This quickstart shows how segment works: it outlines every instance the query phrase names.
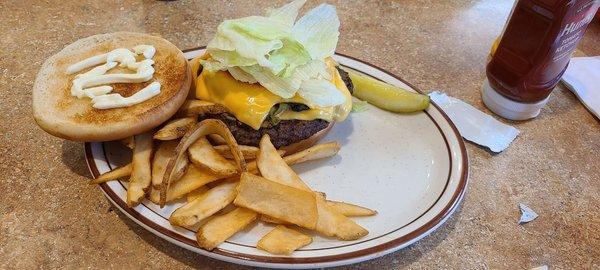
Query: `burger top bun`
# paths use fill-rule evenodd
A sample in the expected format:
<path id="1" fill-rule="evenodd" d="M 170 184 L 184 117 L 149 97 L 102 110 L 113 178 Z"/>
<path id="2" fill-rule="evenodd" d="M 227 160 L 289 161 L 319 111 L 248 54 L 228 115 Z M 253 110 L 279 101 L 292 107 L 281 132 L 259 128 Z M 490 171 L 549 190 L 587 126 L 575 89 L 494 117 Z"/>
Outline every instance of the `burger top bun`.
<path id="1" fill-rule="evenodd" d="M 74 141 L 106 141 L 120 139 L 148 131 L 161 124 L 175 114 L 187 97 L 191 81 L 190 69 L 182 52 L 173 44 L 162 38 L 146 34 L 127 32 L 118 32 L 92 36 L 78 40 L 51 57 L 42 66 L 33 85 L 33 111 L 34 119 L 41 128 L 55 136 Z M 155 73 L 150 81 L 139 83 L 125 83 L 111 84 L 114 93 L 129 97 L 153 82 L 159 82 L 161 86 L 159 94 L 143 102 L 126 107 L 105 109 L 95 109 L 89 97 L 80 98 L 71 95 L 71 86 L 76 75 L 90 70 L 90 68 L 71 74 L 67 74 L 67 68 L 73 64 L 90 57 L 106 53 L 118 48 L 132 48 L 138 45 L 152 45 L 157 51 L 153 57 Z M 106 73 L 132 73 L 131 70 L 117 66 Z M 140 55 L 138 61 L 144 57 Z"/>

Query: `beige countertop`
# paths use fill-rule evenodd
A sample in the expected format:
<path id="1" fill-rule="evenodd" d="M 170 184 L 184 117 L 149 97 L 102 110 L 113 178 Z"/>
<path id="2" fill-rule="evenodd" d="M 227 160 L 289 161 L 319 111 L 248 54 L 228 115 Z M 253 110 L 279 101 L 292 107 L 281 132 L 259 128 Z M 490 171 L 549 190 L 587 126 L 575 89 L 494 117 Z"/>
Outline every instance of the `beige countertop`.
<path id="1" fill-rule="evenodd" d="M 43 61 L 66 45 L 80 38 L 99 33 L 127 30 L 161 35 L 183 49 L 204 45 L 209 41 L 218 23 L 224 19 L 261 13 L 266 7 L 278 5 L 285 1 L 128 1 L 63 1 L 9 0 L 0 2 L 0 137 L 0 269 L 63 268 L 163 268 L 240 269 L 246 268 L 207 258 L 178 247 L 156 237 L 112 208 L 98 188 L 86 184 L 90 177 L 84 159 L 83 144 L 61 140 L 44 133 L 33 121 L 30 106 L 33 80 Z M 467 144 L 470 166 L 469 187 L 461 207 L 441 228 L 412 246 L 386 256 L 350 267 L 357 269 L 527 269 L 546 264 L 552 269 L 600 269 L 600 124 L 569 91 L 559 87 L 551 96 L 548 104 L 536 120 L 513 123 L 522 133 L 504 153 L 494 155 L 472 144 Z M 437 88 L 489 113 L 481 101 L 479 91 L 485 72 L 485 61 L 492 41 L 501 30 L 513 1 L 486 0 L 478 1 L 442 1 L 428 0 L 386 1 L 362 1 L 328 0 L 337 6 L 342 25 L 338 51 L 373 63 L 398 75 L 426 92 Z M 579 49 L 589 55 L 600 55 L 600 23 L 590 27 Z M 521 202 L 530 205 L 541 217 L 523 226 L 517 224 L 519 214 L 517 204 Z"/>

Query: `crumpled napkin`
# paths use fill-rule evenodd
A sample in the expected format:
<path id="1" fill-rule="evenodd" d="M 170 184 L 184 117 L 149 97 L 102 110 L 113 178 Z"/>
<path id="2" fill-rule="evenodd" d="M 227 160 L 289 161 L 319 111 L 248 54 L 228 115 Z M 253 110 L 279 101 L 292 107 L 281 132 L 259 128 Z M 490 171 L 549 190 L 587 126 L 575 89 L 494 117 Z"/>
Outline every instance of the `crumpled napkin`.
<path id="1" fill-rule="evenodd" d="M 482 112 L 470 105 L 458 99 L 449 96 L 436 90 L 428 94 L 432 100 L 444 111 L 456 126 L 463 138 L 467 140 L 488 148 L 492 151 L 498 153 L 506 149 L 519 133 L 517 129 L 509 125 L 505 124 Z"/>
<path id="2" fill-rule="evenodd" d="M 600 56 L 593 57 L 573 57 L 571 60 L 569 65 L 562 78 L 562 80 L 567 87 L 577 96 L 588 110 L 597 117 L 600 118 Z"/>
<path id="3" fill-rule="evenodd" d="M 519 203 L 519 209 L 521 213 L 521 215 L 520 219 L 518 223 L 520 224 L 524 224 L 532 221 L 538 217 L 538 214 L 525 204 Z"/>

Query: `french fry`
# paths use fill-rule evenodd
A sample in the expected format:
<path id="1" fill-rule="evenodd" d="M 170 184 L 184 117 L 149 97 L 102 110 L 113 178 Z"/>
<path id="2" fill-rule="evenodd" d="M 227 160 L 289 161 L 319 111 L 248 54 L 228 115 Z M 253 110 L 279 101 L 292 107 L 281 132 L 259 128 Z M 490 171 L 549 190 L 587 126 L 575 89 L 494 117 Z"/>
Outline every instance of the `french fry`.
<path id="1" fill-rule="evenodd" d="M 339 152 L 340 147 L 337 142 L 330 142 L 322 144 L 316 145 L 299 152 L 289 155 L 283 157 L 283 159 L 287 165 L 293 165 L 302 163 L 314 160 L 319 159 L 325 158 L 333 156 Z M 247 163 L 248 171 L 254 173 L 258 172 L 258 166 L 256 161 L 252 161 Z"/>
<path id="2" fill-rule="evenodd" d="M 344 202 L 334 201 L 327 200 L 326 202 L 329 207 L 339 213 L 347 217 L 354 216 L 369 216 L 376 215 L 377 211 L 373 210 L 360 206 Z"/>
<path id="3" fill-rule="evenodd" d="M 264 222 L 275 224 L 291 224 L 286 222 L 266 215 L 260 215 L 259 219 Z"/>
<path id="4" fill-rule="evenodd" d="M 259 220 L 265 222 L 275 224 L 287 224 L 289 225 L 290 223 L 265 215 L 260 215 Z M 321 197 L 325 198 L 326 194 L 322 192 L 314 192 L 319 196 L 323 196 Z M 356 212 L 353 213 L 357 213 L 357 210 L 353 210 Z M 374 211 L 369 209 L 368 209 L 370 211 Z M 356 206 L 359 207 L 361 206 Z"/>
<path id="5" fill-rule="evenodd" d="M 151 187 L 147 195 L 147 198 L 151 201 L 156 204 L 159 204 L 160 198 L 160 190 L 154 187 Z"/>
<path id="6" fill-rule="evenodd" d="M 259 150 L 257 147 L 244 145 L 240 145 L 238 146 L 243 155 L 245 160 L 250 160 L 255 159 L 257 154 Z M 230 159 L 234 158 L 231 154 L 229 147 L 226 145 L 217 145 L 213 147 L 217 152 L 225 158 Z"/>
<path id="7" fill-rule="evenodd" d="M 117 180 L 124 177 L 130 176 L 132 168 L 131 163 L 130 163 L 126 165 L 112 170 L 101 175 L 97 178 L 92 180 L 89 184 L 98 184 L 103 183 L 108 181 Z"/>
<path id="8" fill-rule="evenodd" d="M 200 63 L 201 58 L 199 56 L 188 61 L 190 68 L 190 73 L 192 74 L 191 79 L 192 77 L 190 88 L 188 95 L 188 99 L 195 99 L 196 91 L 196 80 L 202 70 L 202 66 Z"/>
<path id="9" fill-rule="evenodd" d="M 340 151 L 340 146 L 338 142 L 332 141 L 334 142 L 329 142 L 321 144 L 315 145 L 302 151 L 283 157 L 288 165 L 292 165 L 314 160 L 330 157 L 335 155 Z"/>
<path id="10" fill-rule="evenodd" d="M 165 169 L 170 157 L 171 157 L 178 142 L 173 140 L 174 141 L 164 141 L 160 143 L 153 157 L 152 164 L 152 186 L 156 188 L 160 187 L 162 181 L 164 176 Z M 182 162 L 178 163 L 178 167 L 176 170 L 176 174 L 175 179 L 179 179 L 185 172 L 189 163 L 188 159 L 182 159 Z"/>
<path id="11" fill-rule="evenodd" d="M 315 230 L 318 232 L 331 237 L 335 237 L 339 239 L 348 241 L 360 239 L 361 237 L 366 236 L 369 232 L 365 229 L 347 217 L 337 212 L 329 206 L 323 197 L 317 195 L 316 199 L 318 211 L 318 218 Z"/>
<path id="12" fill-rule="evenodd" d="M 168 122 L 159 130 L 154 134 L 154 139 L 159 140 L 172 140 L 180 138 L 186 133 L 188 129 L 194 125 L 197 121 L 197 117 L 188 117 L 176 119 L 171 120 Z"/>
<path id="13" fill-rule="evenodd" d="M 132 169 L 129 184 L 127 191 L 127 204 L 131 207 L 138 205 L 145 196 L 145 194 L 151 184 L 151 162 L 153 142 L 152 139 L 152 134 L 149 132 L 144 134 L 136 135 L 134 138 L 135 146 L 133 150 L 132 165 Z"/>
<path id="14" fill-rule="evenodd" d="M 127 147 L 127 148 L 132 149 L 134 148 L 134 143 L 133 136 L 131 136 L 120 140 L 120 143 Z"/>
<path id="15" fill-rule="evenodd" d="M 249 173 L 242 173 L 239 186 L 237 187 L 238 193 L 234 201 L 235 205 L 251 209 L 259 213 L 267 215 L 287 222 L 311 229 L 315 229 L 317 218 L 317 207 L 314 193 L 312 192 L 295 188 L 268 180 L 262 177 L 256 176 Z"/>
<path id="16" fill-rule="evenodd" d="M 238 183 L 237 181 L 228 181 L 210 189 L 201 196 L 177 209 L 171 215 L 169 219 L 170 224 L 185 227 L 190 227 L 196 225 L 202 220 L 210 216 L 229 205 L 234 199 L 236 195 L 236 191 L 235 190 Z"/>
<path id="17" fill-rule="evenodd" d="M 186 197 L 186 200 L 188 203 L 203 195 L 205 192 L 209 190 L 210 189 L 206 186 L 202 186 L 202 187 L 196 189 L 188 193 Z"/>
<path id="18" fill-rule="evenodd" d="M 322 197 L 325 198 L 326 198 L 326 193 L 317 191 L 314 191 L 317 195 Z"/>
<path id="19" fill-rule="evenodd" d="M 304 190 L 311 190 L 290 167 L 286 163 L 281 157 L 271 142 L 269 135 L 266 134 L 261 138 L 259 155 L 257 157 L 257 165 L 263 177 L 282 184 Z"/>
<path id="20" fill-rule="evenodd" d="M 207 137 L 212 144 L 215 145 L 225 145 L 227 144 L 225 140 L 220 136 L 216 134 L 208 134 Z"/>
<path id="21" fill-rule="evenodd" d="M 245 160 L 247 161 L 256 159 L 257 155 L 258 155 L 259 149 L 258 147 L 243 145 L 239 145 L 239 147 L 243 155 Z M 217 145 L 212 147 L 220 154 L 227 159 L 233 159 L 233 155 L 232 157 L 229 147 L 226 145 Z M 284 156 L 286 151 L 282 150 L 277 150 L 280 156 Z"/>
<path id="22" fill-rule="evenodd" d="M 257 244 L 257 248 L 264 250 L 272 254 L 281 255 L 290 255 L 294 251 L 311 243 L 312 241 L 312 237 L 292 229 L 286 227 L 282 225 L 278 225 L 272 230 L 260 239 Z"/>
<path id="23" fill-rule="evenodd" d="M 227 112 L 227 108 L 222 105 L 206 101 L 198 100 L 188 100 L 182 105 L 176 115 L 183 116 L 194 116 L 208 114 L 218 114 Z"/>
<path id="24" fill-rule="evenodd" d="M 191 163 L 182 177 L 172 185 L 170 186 L 168 192 L 167 190 L 166 202 L 170 202 L 177 199 L 181 198 L 187 194 L 207 184 L 212 182 L 223 178 L 222 176 L 214 174 L 206 169 L 199 168 Z M 160 204 L 160 190 L 155 188 L 154 188 L 150 194 L 150 200 L 155 203 Z"/>
<path id="25" fill-rule="evenodd" d="M 221 156 L 217 150 L 215 150 L 208 140 L 204 137 L 202 137 L 197 140 L 189 147 L 188 152 L 189 157 L 192 163 L 200 167 L 206 168 L 216 174 L 227 176 L 232 176 L 237 174 L 238 172 L 235 165 L 232 161 L 228 160 Z"/>
<path id="26" fill-rule="evenodd" d="M 175 153 L 170 160 L 165 171 L 164 178 L 161 184 L 159 205 L 163 208 L 167 198 L 167 191 L 176 174 L 175 172 L 176 164 L 183 158 L 187 158 L 186 155 L 187 150 L 196 140 L 209 134 L 218 134 L 226 140 L 234 157 L 238 172 L 242 172 L 247 170 L 245 161 L 236 141 L 228 128 L 222 121 L 213 119 L 207 119 L 193 126 L 184 136 L 176 148 Z"/>
<path id="27" fill-rule="evenodd" d="M 227 213 L 211 217 L 206 223 L 201 226 L 196 234 L 198 245 L 208 250 L 211 250 L 232 236 L 246 227 L 251 223 L 256 220 L 258 214 L 251 210 L 243 208 L 237 208 Z"/>
<path id="28" fill-rule="evenodd" d="M 318 211 L 317 223 L 315 229 L 318 232 L 331 237 L 336 237 L 342 240 L 355 240 L 368 234 L 368 231 L 345 216 L 337 212 L 332 208 L 328 206 L 323 194 L 315 191 L 316 197 L 316 203 Z M 294 171 L 290 169 L 285 160 L 272 152 L 274 148 L 267 134 L 261 139 L 260 146 L 260 153 L 257 162 L 259 166 L 261 174 L 266 178 L 279 183 L 300 188 L 307 191 L 312 191 Z M 304 162 L 313 158 L 322 158 L 338 152 L 340 146 L 336 143 L 329 143 L 327 144 L 316 146 L 310 150 L 300 151 L 305 153 L 295 157 L 289 162 Z M 264 166 L 260 167 L 261 161 Z M 277 216 L 269 215 L 276 218 Z"/>

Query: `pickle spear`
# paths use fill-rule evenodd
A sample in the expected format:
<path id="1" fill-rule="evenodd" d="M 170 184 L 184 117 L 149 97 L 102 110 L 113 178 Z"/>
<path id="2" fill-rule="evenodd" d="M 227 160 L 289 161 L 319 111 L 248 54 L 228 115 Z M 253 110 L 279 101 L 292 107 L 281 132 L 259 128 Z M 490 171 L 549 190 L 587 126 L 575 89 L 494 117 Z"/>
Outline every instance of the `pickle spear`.
<path id="1" fill-rule="evenodd" d="M 406 113 L 420 111 L 425 109 L 429 106 L 430 100 L 429 96 L 416 93 L 382 82 L 371 77 L 359 74 L 350 70 L 346 70 L 354 86 L 353 95 L 360 99 L 368 102 L 379 108 L 393 112 L 400 113 Z"/>

